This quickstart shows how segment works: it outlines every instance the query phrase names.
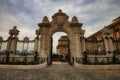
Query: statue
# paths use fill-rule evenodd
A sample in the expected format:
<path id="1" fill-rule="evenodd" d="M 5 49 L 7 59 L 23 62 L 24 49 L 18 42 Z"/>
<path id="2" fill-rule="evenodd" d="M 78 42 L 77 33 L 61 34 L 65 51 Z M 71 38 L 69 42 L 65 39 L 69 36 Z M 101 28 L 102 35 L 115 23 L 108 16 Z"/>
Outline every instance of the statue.
<path id="1" fill-rule="evenodd" d="M 45 23 L 49 23 L 48 17 L 46 16 L 44 17 L 42 22 Z"/>
<path id="2" fill-rule="evenodd" d="M 78 23 L 78 20 L 76 16 L 73 17 L 71 22 L 74 23 Z"/>

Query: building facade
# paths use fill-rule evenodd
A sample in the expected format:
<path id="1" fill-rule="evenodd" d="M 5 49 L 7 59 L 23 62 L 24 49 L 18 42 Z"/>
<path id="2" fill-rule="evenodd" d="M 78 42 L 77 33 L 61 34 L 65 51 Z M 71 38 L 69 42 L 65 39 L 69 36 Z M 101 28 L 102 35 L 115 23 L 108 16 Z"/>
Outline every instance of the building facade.
<path id="1" fill-rule="evenodd" d="M 50 22 L 47 16 L 43 17 L 42 22 L 38 23 L 39 28 L 35 31 L 36 36 L 34 40 L 29 40 L 29 38 L 25 38 L 24 40 L 19 40 L 18 36 L 19 32 L 19 30 L 17 30 L 17 27 L 15 27 L 9 31 L 10 36 L 6 41 L 4 40 L 0 40 L 0 42 L 2 45 L 2 46 L 0 45 L 0 47 L 2 47 L 1 53 L 3 53 L 5 50 L 5 53 L 4 55 L 0 55 L 1 62 L 3 62 L 5 60 L 7 62 L 12 62 L 20 60 L 18 58 L 22 59 L 21 60 L 21 61 L 25 61 L 29 59 L 29 62 L 32 62 L 36 60 L 36 54 L 37 56 L 38 54 L 37 58 L 40 60 L 38 60 L 40 63 L 44 61 L 46 63 L 49 65 L 52 64 L 52 37 L 54 33 L 59 32 L 65 32 L 68 36 L 71 44 L 70 45 L 70 51 L 71 53 L 69 57 L 69 64 L 73 64 L 76 63 L 72 61 L 76 61 L 76 57 L 79 57 L 82 63 L 82 56 L 81 47 L 82 45 L 80 41 L 80 36 L 84 36 L 84 30 L 82 30 L 82 23 L 79 22 L 76 16 L 73 16 L 70 22 L 69 20 L 69 16 L 60 9 L 52 16 L 52 20 Z M 4 44 L 2 43 L 7 44 L 5 49 L 4 51 L 3 48 Z M 31 52 L 34 54 L 32 55 L 25 55 L 29 53 Z M 24 56 L 22 55 L 21 57 L 21 53 L 25 54 Z M 20 55 L 19 55 L 15 53 L 20 53 Z M 21 47 L 19 46 L 22 45 Z M 45 59 L 46 61 L 43 60 Z"/>
<path id="2" fill-rule="evenodd" d="M 114 55 L 118 56 L 117 57 L 117 61 L 118 60 L 120 59 L 120 17 L 119 17 L 115 19 L 114 19 L 110 25 L 106 26 L 102 29 L 98 31 L 92 35 L 89 36 L 89 37 L 81 39 L 81 41 L 83 40 L 83 43 L 82 43 L 84 46 L 84 41 L 83 39 L 85 39 L 85 50 L 82 49 L 82 53 L 86 52 L 88 56 L 88 60 L 92 62 L 96 61 L 94 60 L 97 59 L 97 61 L 102 63 L 103 62 L 107 62 L 107 61 L 111 62 Z M 58 41 L 57 52 L 60 54 L 66 52 L 68 47 L 68 45 L 67 47 L 68 41 L 64 40 L 64 38 L 62 38 L 62 35 L 61 37 Z M 63 45 L 67 45 L 63 47 L 62 47 Z"/>
<path id="3" fill-rule="evenodd" d="M 67 56 L 65 55 L 67 55 L 69 51 L 68 52 L 69 48 L 68 50 L 69 46 L 68 48 L 69 44 L 69 41 L 68 36 L 61 36 L 58 40 L 57 50 L 57 54 L 62 55 L 65 57 Z"/>
<path id="4" fill-rule="evenodd" d="M 120 49 L 120 44 L 116 42 L 119 42 L 120 38 L 120 17 L 119 17 L 115 19 L 114 19 L 110 25 L 106 26 L 102 29 L 92 35 L 87 38 L 87 40 L 99 40 L 97 41 L 102 40 L 107 37 L 103 34 L 106 34 L 102 32 L 105 31 L 107 36 L 107 34 L 111 36 L 110 37 L 112 40 L 114 48 L 114 51 L 119 51 Z M 103 51 L 105 46 L 101 44 L 99 44 L 97 45 L 98 51 Z M 109 45 L 108 47 L 109 49 L 111 45 Z M 109 43 L 108 42 L 108 44 L 109 44 Z"/>
<path id="5" fill-rule="evenodd" d="M 47 16 L 43 17 L 43 18 L 42 22 L 38 24 L 39 27 L 40 28 L 35 31 L 36 32 L 36 36 L 34 40 L 29 40 L 28 36 L 27 38 L 26 36 L 23 40 L 19 40 L 18 34 L 19 36 L 19 31 L 15 25 L 13 28 L 14 29 L 9 30 L 9 36 L 7 40 L 4 40 L 1 36 L 0 39 L 0 63 L 9 62 L 15 63 L 16 62 L 24 62 L 24 63 L 28 62 L 32 63 L 31 62 L 37 63 L 35 62 L 38 61 L 38 63 L 43 63 L 52 64 L 52 35 L 56 32 L 64 32 L 68 34 L 68 41 L 64 36 L 59 39 L 57 49 L 58 54 L 61 54 L 65 56 L 65 55 L 69 53 L 69 61 L 68 59 L 69 64 L 71 64 L 76 65 L 74 64 L 78 63 L 82 64 L 85 60 L 86 61 L 89 63 L 109 63 L 113 62 L 120 63 L 120 17 L 117 18 L 113 20 L 113 23 L 109 25 L 92 35 L 87 38 L 84 37 L 85 31 L 86 30 L 82 30 L 82 23 L 80 23 L 75 15 L 70 22 L 68 19 L 69 17 L 64 13 L 60 10 L 52 16 L 52 21 L 49 21 L 49 20 Z"/>
<path id="6" fill-rule="evenodd" d="M 91 35 L 86 39 L 90 39 L 97 38 L 97 40 L 99 40 L 103 38 L 103 34 L 102 33 L 104 29 L 106 29 L 110 31 L 111 33 L 111 37 L 115 39 L 119 39 L 120 37 L 120 17 L 116 17 L 118 18 L 114 19 L 110 25 L 106 26 L 102 29 L 98 31 L 92 35 Z"/>

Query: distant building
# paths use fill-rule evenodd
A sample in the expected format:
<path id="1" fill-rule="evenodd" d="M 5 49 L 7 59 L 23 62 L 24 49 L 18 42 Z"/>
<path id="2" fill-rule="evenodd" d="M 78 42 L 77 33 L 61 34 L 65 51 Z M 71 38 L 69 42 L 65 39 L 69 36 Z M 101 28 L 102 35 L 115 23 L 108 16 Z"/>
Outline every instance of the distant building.
<path id="1" fill-rule="evenodd" d="M 119 62 L 120 60 L 119 53 L 120 55 L 120 42 L 119 44 L 120 40 L 120 17 L 119 17 L 115 19 L 114 19 L 112 23 L 110 25 L 106 26 L 102 29 L 93 34 L 86 38 L 82 38 L 81 40 L 82 42 L 82 46 L 83 44 L 81 51 L 82 51 L 83 54 L 84 52 L 85 51 L 86 51 L 88 56 L 88 60 L 91 62 L 96 62 L 94 61 L 98 60 L 98 62 L 103 63 L 107 63 L 112 62 L 112 59 L 115 54 L 116 56 L 117 62 Z M 60 55 L 64 55 L 65 57 L 67 53 L 68 55 L 68 44 L 69 44 L 68 40 L 68 36 L 61 36 L 58 41 L 57 52 Z M 83 49 L 85 47 L 85 49 L 84 51 Z M 84 47 L 84 43 L 85 45 Z M 85 42 L 84 41 L 85 39 Z"/>
<path id="2" fill-rule="evenodd" d="M 120 16 L 118 17 L 112 21 L 112 23 L 110 25 L 106 26 L 102 29 L 98 31 L 92 35 L 87 38 L 89 40 L 97 39 L 98 40 L 102 40 L 104 36 L 103 35 L 103 31 L 106 30 L 110 32 L 111 33 L 111 37 L 115 43 L 114 39 L 115 40 L 120 40 Z M 117 44 L 113 43 L 114 45 L 114 50 L 115 50 L 119 51 L 120 49 L 120 44 Z M 99 48 L 100 51 L 103 47 L 104 46 L 99 47 L 101 46 L 97 47 Z M 110 49 L 110 46 L 109 47 Z"/>
<path id="3" fill-rule="evenodd" d="M 27 38 L 26 36 L 23 40 L 19 40 L 18 34 L 19 36 L 19 31 L 15 25 L 10 31 L 9 29 L 9 36 L 7 40 L 4 40 L 1 36 L 0 39 L 0 63 L 16 63 L 23 62 L 23 64 L 33 63 L 41 63 L 39 64 L 46 62 L 47 60 L 49 65 L 53 61 L 57 61 L 66 59 L 70 64 L 79 63 L 85 63 L 87 62 L 93 64 L 93 63 L 97 64 L 98 63 L 103 64 L 103 63 L 107 64 L 112 63 L 120 63 L 120 17 L 117 18 L 113 20 L 113 21 L 110 25 L 106 26 L 102 29 L 90 36 L 86 38 L 84 38 L 85 31 L 81 29 L 82 23 L 79 23 L 76 16 L 73 17 L 71 22 L 65 20 L 69 19 L 68 18 L 68 16 L 60 10 L 59 11 L 59 12 L 55 14 L 52 18 L 53 18 L 53 21 L 51 22 L 50 23 L 46 15 L 45 18 L 44 16 L 42 23 L 37 24 L 41 27 L 37 30 L 36 31 L 36 38 L 33 40 L 29 40 L 28 36 Z M 69 35 L 67 36 L 61 36 L 58 41 L 57 50 L 57 54 L 55 54 L 51 56 L 52 47 L 51 44 L 52 39 L 50 38 L 52 33 L 57 31 L 64 31 Z M 72 44 L 69 44 L 69 40 L 70 42 Z M 68 40 L 68 36 L 70 36 L 69 38 Z M 57 25 L 56 23 L 57 21 Z"/>
<path id="4" fill-rule="evenodd" d="M 68 39 L 69 41 L 68 36 L 61 36 L 58 41 L 57 50 L 57 54 L 62 55 L 65 57 L 68 53 L 68 43 L 69 45 L 68 41 Z"/>
<path id="5" fill-rule="evenodd" d="M 118 18 L 114 19 L 110 25 L 106 26 L 102 29 L 98 31 L 92 35 L 91 35 L 86 39 L 90 39 L 97 38 L 97 40 L 99 40 L 103 38 L 103 34 L 102 33 L 104 29 L 106 29 L 110 31 L 111 33 L 111 37 L 113 37 L 115 39 L 119 39 L 120 37 L 120 15 Z"/>

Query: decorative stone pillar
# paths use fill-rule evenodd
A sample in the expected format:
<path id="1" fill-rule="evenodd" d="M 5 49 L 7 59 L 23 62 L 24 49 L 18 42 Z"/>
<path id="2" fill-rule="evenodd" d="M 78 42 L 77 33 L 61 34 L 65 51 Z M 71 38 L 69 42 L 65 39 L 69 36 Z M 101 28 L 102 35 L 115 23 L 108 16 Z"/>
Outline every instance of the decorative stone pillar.
<path id="1" fill-rule="evenodd" d="M 40 39 L 40 35 L 41 33 L 39 28 L 37 31 L 36 29 L 36 36 L 35 41 L 34 50 L 35 52 L 39 52 Z"/>
<path id="2" fill-rule="evenodd" d="M 75 43 L 74 36 L 73 33 L 70 39 L 70 64 L 74 64 L 74 60 L 75 52 Z"/>
<path id="3" fill-rule="evenodd" d="M 8 52 L 15 53 L 17 46 L 17 42 L 18 38 L 17 35 L 19 35 L 19 29 L 18 31 L 16 26 L 14 26 L 12 30 L 9 30 L 10 37 L 8 38 L 7 49 Z"/>
<path id="4" fill-rule="evenodd" d="M 46 51 L 48 59 L 48 65 L 51 65 L 52 63 L 52 37 L 49 37 L 49 35 L 46 39 Z"/>
<path id="5" fill-rule="evenodd" d="M 84 53 L 86 50 L 86 44 L 84 36 L 82 39 L 82 52 Z"/>
<path id="6" fill-rule="evenodd" d="M 26 53 L 28 52 L 28 50 L 29 38 L 26 36 L 23 41 L 24 45 L 23 43 L 23 52 Z M 27 42 L 27 48 L 25 50 L 25 45 Z"/>
<path id="7" fill-rule="evenodd" d="M 43 21 L 42 21 L 43 22 L 38 24 L 39 27 L 40 27 L 40 31 L 41 31 L 41 44 L 40 44 L 40 53 L 39 54 L 40 56 L 42 56 L 42 57 L 47 57 L 50 58 L 50 57 L 48 57 L 48 53 L 47 53 L 48 51 L 47 51 L 48 49 L 47 48 L 48 46 L 47 46 L 47 32 L 48 32 L 48 29 L 51 26 L 48 19 L 48 17 L 46 16 L 43 18 Z M 47 59 L 50 60 L 50 59 Z M 48 61 L 49 62 L 49 61 Z M 48 64 L 49 64 L 49 63 Z"/>
<path id="8" fill-rule="evenodd" d="M 73 50 L 74 54 L 73 52 L 74 56 L 74 60 L 73 60 L 75 65 L 76 62 L 76 59 L 79 58 L 80 58 L 80 61 L 82 61 L 82 53 L 81 49 L 82 51 L 81 46 L 82 45 L 80 41 L 80 35 L 83 35 L 81 34 L 82 30 L 81 28 L 82 24 L 83 23 L 79 23 L 77 17 L 74 16 L 72 19 L 72 20 L 70 25 L 73 30 L 73 35 L 74 33 L 73 37 L 74 35 L 73 40 L 73 44 L 72 45 L 74 46 Z"/>

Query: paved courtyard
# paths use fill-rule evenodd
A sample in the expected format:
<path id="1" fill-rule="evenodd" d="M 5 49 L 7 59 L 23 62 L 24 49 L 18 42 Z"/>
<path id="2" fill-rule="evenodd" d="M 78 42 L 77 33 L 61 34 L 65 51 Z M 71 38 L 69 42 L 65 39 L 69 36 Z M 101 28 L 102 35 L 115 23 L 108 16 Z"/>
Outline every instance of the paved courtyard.
<path id="1" fill-rule="evenodd" d="M 101 70 L 82 70 L 69 65 L 70 64 L 65 63 L 61 64 L 62 63 L 54 63 L 53 65 L 40 69 L 20 70 L 16 69 L 18 70 L 14 69 L 0 69 L 0 80 L 120 80 L 120 71 L 118 70 L 105 70 L 107 71 Z"/>

